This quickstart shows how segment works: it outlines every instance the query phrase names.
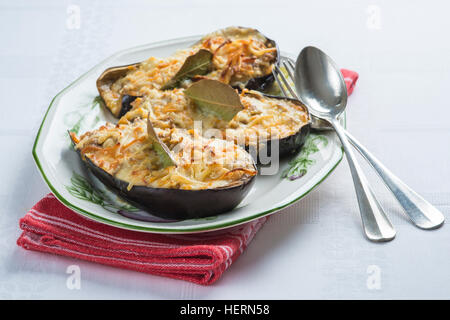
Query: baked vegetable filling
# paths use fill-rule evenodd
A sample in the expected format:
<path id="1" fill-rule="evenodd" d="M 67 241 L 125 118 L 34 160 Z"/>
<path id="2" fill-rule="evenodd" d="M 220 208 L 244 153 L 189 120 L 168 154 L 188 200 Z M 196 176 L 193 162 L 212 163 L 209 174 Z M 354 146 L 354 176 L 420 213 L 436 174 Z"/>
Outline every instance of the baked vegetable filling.
<path id="1" fill-rule="evenodd" d="M 144 186 L 156 188 L 171 188 L 193 190 L 221 188 L 240 184 L 257 173 L 252 158 L 245 150 L 231 142 L 215 138 L 209 139 L 196 135 L 193 130 L 176 129 L 164 130 L 154 128 L 160 140 L 166 144 L 171 151 L 177 165 L 164 167 L 157 152 L 156 152 L 148 138 L 146 121 L 140 118 L 136 118 L 131 123 L 115 125 L 108 123 L 98 129 L 84 134 L 79 139 L 72 133 L 72 138 L 76 143 L 76 148 L 81 153 L 82 157 L 88 158 L 93 164 L 118 179 L 129 183 L 128 187 L 129 191 L 133 186 Z"/>
<path id="2" fill-rule="evenodd" d="M 213 52 L 213 71 L 207 75 L 208 78 L 215 79 L 228 84 L 234 87 L 245 87 L 246 82 L 252 78 L 258 78 L 266 75 L 271 74 L 274 62 L 277 56 L 277 50 L 265 37 L 251 29 L 228 28 L 224 30 L 216 32 L 202 39 L 199 44 L 201 48 L 207 49 Z"/>
<path id="3" fill-rule="evenodd" d="M 177 83 L 177 87 L 185 88 L 195 81 L 202 78 L 215 79 L 235 87 L 244 88 L 251 79 L 259 78 L 264 76 L 271 75 L 273 66 L 277 58 L 277 50 L 274 44 L 257 31 L 253 29 L 230 27 L 207 35 L 191 47 L 177 52 L 171 56 L 163 59 L 152 57 L 140 63 L 123 68 L 116 75 L 112 73 L 97 83 L 98 89 L 107 106 L 115 116 L 119 116 L 122 110 L 123 99 L 128 96 L 135 97 L 149 96 L 152 89 L 163 89 L 180 70 L 188 57 L 193 56 L 201 50 L 207 50 L 212 54 L 208 72 L 195 75 L 195 72 L 188 77 L 180 79 Z M 198 67 L 194 62 L 193 68 Z"/>
<path id="4" fill-rule="evenodd" d="M 202 136 L 210 136 L 208 130 L 216 129 L 220 131 L 220 135 L 214 136 L 233 141 L 241 145 L 250 146 L 256 146 L 257 141 L 287 138 L 296 133 L 305 125 L 309 123 L 310 118 L 306 108 L 298 102 L 282 98 L 268 97 L 256 91 L 243 90 L 239 96 L 244 109 L 238 112 L 231 121 L 225 121 L 200 111 L 195 105 L 184 93 L 184 89 L 178 89 L 163 91 L 152 89 L 146 98 L 140 98 L 133 102 L 133 108 L 118 121 L 124 124 L 137 118 L 146 118 L 149 111 L 154 125 L 161 129 L 179 128 L 188 129 L 195 129 L 195 121 L 199 121 L 196 129 L 202 130 Z"/>

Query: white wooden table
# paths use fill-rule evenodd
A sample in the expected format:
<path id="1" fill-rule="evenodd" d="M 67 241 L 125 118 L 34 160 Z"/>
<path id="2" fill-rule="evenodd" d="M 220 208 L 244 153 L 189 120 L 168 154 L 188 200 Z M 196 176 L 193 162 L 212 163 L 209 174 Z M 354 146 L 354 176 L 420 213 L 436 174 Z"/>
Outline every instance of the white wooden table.
<path id="1" fill-rule="evenodd" d="M 358 71 L 361 75 L 356 90 L 349 100 L 348 129 L 376 154 L 389 168 L 441 210 L 450 220 L 450 104 L 448 96 L 450 85 L 449 3 L 445 2 L 373 1 L 294 1 L 286 0 L 232 1 L 114 1 L 1 1 L 0 6 L 0 84 L 2 119 L 0 129 L 1 167 L 0 204 L 0 298 L 83 298 L 216 299 L 379 298 L 450 298 L 450 234 L 448 224 L 435 231 L 422 231 L 409 224 L 394 200 L 373 173 L 368 176 L 398 231 L 397 238 L 392 242 L 381 244 L 370 243 L 363 237 L 356 200 L 347 164 L 344 160 L 333 174 L 305 199 L 273 217 L 256 236 L 248 249 L 217 283 L 209 287 L 94 264 L 46 254 L 25 251 L 14 244 L 19 234 L 18 221 L 31 206 L 49 191 L 34 164 L 31 154 L 32 144 L 40 122 L 53 96 L 96 63 L 120 49 L 160 40 L 204 33 L 228 25 L 254 26 L 276 40 L 282 50 L 296 53 L 305 45 L 316 45 L 331 55 L 340 66 Z M 82 272 L 80 290 L 67 288 L 67 267 L 77 264 Z"/>

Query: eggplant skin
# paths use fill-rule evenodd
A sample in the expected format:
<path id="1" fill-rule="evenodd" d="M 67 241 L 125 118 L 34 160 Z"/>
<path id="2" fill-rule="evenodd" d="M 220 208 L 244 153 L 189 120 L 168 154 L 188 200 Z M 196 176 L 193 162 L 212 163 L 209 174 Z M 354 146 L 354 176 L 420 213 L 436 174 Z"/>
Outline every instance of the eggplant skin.
<path id="1" fill-rule="evenodd" d="M 259 91 L 264 92 L 271 87 L 275 79 L 273 75 L 274 74 L 268 74 L 268 75 L 256 78 L 253 78 L 248 81 L 245 87 L 246 89 Z"/>
<path id="2" fill-rule="evenodd" d="M 289 156 L 296 154 L 301 150 L 311 129 L 310 122 L 301 127 L 299 131 L 292 135 L 279 139 L 278 138 L 279 157 L 280 159 Z M 264 148 L 258 152 L 255 161 L 259 164 L 265 163 L 266 161 L 261 160 L 261 155 L 264 155 L 264 157 L 272 157 L 271 150 L 272 142 L 273 141 L 269 140 Z M 249 146 L 245 146 L 246 151 L 250 152 L 252 155 L 254 154 Z"/>
<path id="3" fill-rule="evenodd" d="M 296 99 L 266 94 L 262 95 L 268 98 L 275 99 L 288 100 L 303 106 L 308 114 L 309 121 L 302 126 L 297 132 L 289 136 L 278 139 L 279 158 L 281 158 L 296 154 L 300 151 L 304 144 L 311 130 L 311 122 L 308 108 L 302 103 Z M 263 163 L 265 161 L 261 161 L 260 156 L 262 153 L 264 156 L 271 157 L 272 140 L 268 140 L 264 148 L 257 152 L 255 162 L 259 164 Z M 255 154 L 247 144 L 245 147 L 246 151 L 251 153 L 253 155 Z"/>
<path id="4" fill-rule="evenodd" d="M 308 123 L 301 127 L 299 131 L 292 135 L 281 139 L 279 139 L 279 152 L 280 158 L 298 153 L 300 151 L 304 144 L 308 135 L 309 135 L 311 125 Z M 269 151 L 271 143 L 268 143 Z"/>
<path id="5" fill-rule="evenodd" d="M 116 178 L 104 170 L 95 165 L 88 157 L 82 157 L 80 150 L 76 150 L 81 159 L 88 169 L 105 185 L 113 192 L 136 207 L 162 218 L 173 220 L 180 220 L 207 217 L 225 213 L 235 208 L 245 197 L 251 189 L 255 182 L 255 175 L 244 180 L 241 184 L 232 186 L 213 189 L 190 190 L 162 188 L 154 188 L 143 186 L 133 186 L 131 190 L 127 190 L 128 182 Z"/>
<path id="6" fill-rule="evenodd" d="M 121 104 L 121 108 L 119 112 L 118 118 L 120 118 L 126 114 L 127 112 L 131 110 L 133 106 L 130 104 L 133 102 L 138 98 L 140 97 L 138 96 L 125 95 L 122 97 Z"/>
<path id="7" fill-rule="evenodd" d="M 310 132 L 311 128 L 311 124 L 307 124 L 301 128 L 301 130 L 294 135 L 281 139 L 279 144 L 280 146 L 280 157 L 284 157 L 290 155 L 296 154 L 300 151 L 304 144 Z"/>
<path id="8" fill-rule="evenodd" d="M 257 91 L 264 92 L 271 87 L 275 79 L 273 73 L 271 73 L 264 76 L 259 77 L 250 79 L 245 86 L 245 88 L 249 90 L 253 90 Z M 269 45 L 269 44 L 276 48 L 276 57 L 274 62 L 273 63 L 274 66 L 278 66 L 280 62 L 280 51 L 277 43 L 273 40 L 269 38 L 264 35 L 266 39 L 266 44 Z M 255 31 L 259 32 L 258 30 Z"/>

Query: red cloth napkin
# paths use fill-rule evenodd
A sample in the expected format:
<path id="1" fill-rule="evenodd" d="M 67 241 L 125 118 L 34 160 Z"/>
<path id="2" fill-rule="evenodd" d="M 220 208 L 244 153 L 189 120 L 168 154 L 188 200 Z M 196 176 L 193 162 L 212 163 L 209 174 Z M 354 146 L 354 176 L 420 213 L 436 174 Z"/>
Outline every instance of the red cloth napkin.
<path id="1" fill-rule="evenodd" d="M 344 78 L 344 80 L 346 84 L 348 95 L 351 95 L 354 89 L 354 87 L 357 81 L 359 76 L 357 72 L 345 69 L 341 69 L 341 72 Z"/>
<path id="2" fill-rule="evenodd" d="M 241 254 L 267 219 L 266 217 L 227 229 L 204 233 L 181 235 L 166 235 L 125 230 L 90 220 L 78 214 L 61 204 L 52 194 L 48 194 L 36 204 L 20 221 L 20 227 L 23 231 L 16 243 L 26 249 L 52 253 L 127 269 L 189 281 L 204 285 L 212 284 L 220 278 L 223 273 Z M 348 94 L 351 94 L 358 77 L 357 72 L 341 69 L 347 85 Z"/>
<path id="3" fill-rule="evenodd" d="M 243 225 L 208 233 L 183 235 L 168 235 L 148 233 L 125 230 L 99 223 L 88 219 L 74 212 L 62 204 L 50 193 L 36 204 L 20 221 L 20 226 L 24 231 L 16 243 L 26 249 L 48 252 L 128 269 L 180 279 L 206 285 L 215 282 L 221 275 L 242 252 L 266 220 L 266 218 L 259 219 Z"/>

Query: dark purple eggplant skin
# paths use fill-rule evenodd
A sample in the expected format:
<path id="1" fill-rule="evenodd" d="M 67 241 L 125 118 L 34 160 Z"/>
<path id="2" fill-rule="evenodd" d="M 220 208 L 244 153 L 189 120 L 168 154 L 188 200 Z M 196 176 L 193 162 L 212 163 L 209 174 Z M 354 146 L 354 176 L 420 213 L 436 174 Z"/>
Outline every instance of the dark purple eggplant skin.
<path id="1" fill-rule="evenodd" d="M 118 118 L 120 118 L 126 114 L 127 112 L 131 110 L 133 106 L 130 104 L 133 102 L 138 98 L 142 96 L 137 96 L 125 95 L 122 97 L 121 104 L 121 110 L 120 110 Z"/>
<path id="2" fill-rule="evenodd" d="M 129 67 L 136 67 L 141 63 L 132 63 L 134 64 L 122 65 L 124 66 L 111 67 L 106 69 L 102 73 L 98 78 L 96 82 L 97 89 L 103 100 L 102 90 L 102 85 L 105 83 L 111 83 L 125 76 L 129 71 Z M 111 113 L 114 117 L 119 118 L 129 111 L 133 107 L 130 105 L 138 96 L 124 95 L 121 100 L 121 108 L 118 114 L 113 114 L 109 107 L 107 108 Z M 102 100 L 104 101 L 106 107 L 106 101 Z"/>
<path id="3" fill-rule="evenodd" d="M 273 73 L 260 77 L 250 79 L 247 83 L 245 87 L 246 89 L 260 91 L 260 92 L 264 92 L 271 87 L 275 79 Z M 280 53 L 278 45 L 275 41 L 269 38 L 264 35 L 264 36 L 267 40 L 266 42 L 266 46 L 272 45 L 271 46 L 276 48 L 276 52 L 277 54 L 274 63 L 274 65 L 278 66 L 279 65 L 280 57 Z"/>
<path id="4" fill-rule="evenodd" d="M 88 157 L 82 157 L 80 150 L 76 150 L 82 161 L 91 172 L 106 186 L 113 192 L 136 207 L 162 218 L 172 220 L 179 220 L 208 217 L 224 213 L 232 210 L 242 201 L 251 189 L 255 182 L 255 176 L 249 177 L 241 182 L 241 184 L 232 186 L 212 189 L 192 190 L 161 188 L 154 188 L 143 186 L 133 186 L 131 190 L 127 189 L 129 183 L 116 178 L 104 170 L 95 165 Z M 75 141 L 71 141 L 75 146 Z"/>
<path id="5" fill-rule="evenodd" d="M 280 158 L 291 155 L 296 154 L 300 151 L 304 144 L 306 139 L 310 132 L 310 124 L 304 124 L 299 131 L 292 135 L 283 138 L 278 140 L 279 146 L 279 154 Z M 270 151 L 271 141 L 267 145 Z"/>
<path id="6" fill-rule="evenodd" d="M 311 129 L 311 125 L 308 123 L 301 127 L 299 131 L 294 134 L 277 140 L 278 140 L 279 159 L 297 154 L 302 148 Z M 252 154 L 256 163 L 266 165 L 267 159 L 263 159 L 265 158 L 272 157 L 272 141 L 268 140 L 264 148 L 257 153 L 248 146 L 245 146 L 246 151 Z"/>
<path id="7" fill-rule="evenodd" d="M 256 78 L 253 78 L 248 81 L 245 87 L 246 89 L 260 91 L 260 92 L 264 92 L 269 89 L 272 85 L 275 79 L 273 75 L 274 74 L 268 74 L 268 75 Z"/>
<path id="8" fill-rule="evenodd" d="M 278 139 L 279 157 L 280 159 L 286 157 L 296 154 L 300 151 L 304 144 L 311 130 L 311 123 L 310 121 L 302 126 L 299 131 L 289 136 Z M 266 142 L 266 146 L 262 150 L 257 153 L 248 146 L 244 148 L 254 156 L 256 155 L 255 162 L 259 164 L 264 163 L 260 158 L 260 154 L 270 157 L 272 156 L 271 150 L 272 146 L 272 141 L 270 140 Z M 263 96 L 268 98 L 277 99 L 288 100 L 299 104 L 303 106 L 307 112 L 310 119 L 308 108 L 302 103 L 298 100 L 292 98 L 288 98 L 284 97 L 265 94 L 263 92 Z"/>

